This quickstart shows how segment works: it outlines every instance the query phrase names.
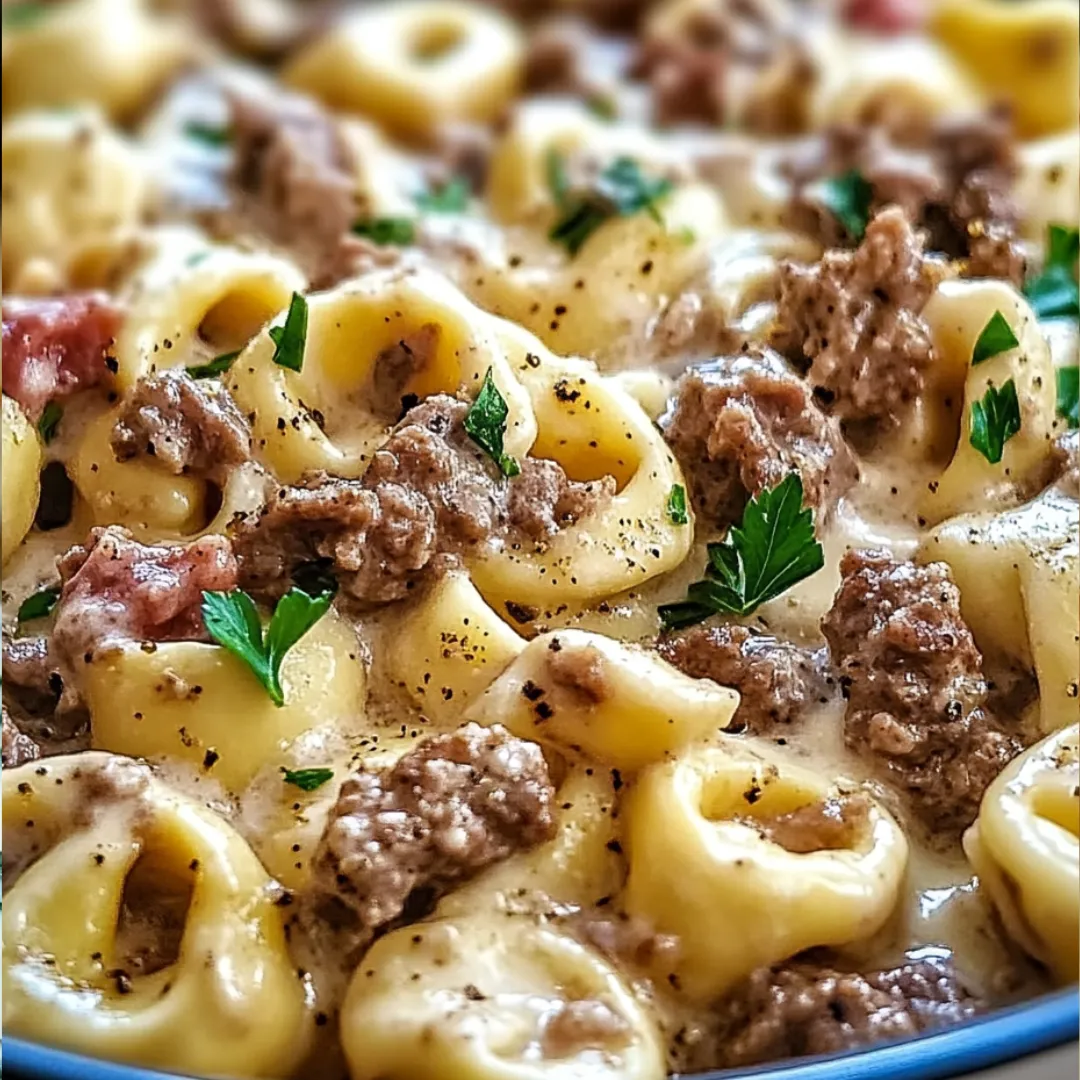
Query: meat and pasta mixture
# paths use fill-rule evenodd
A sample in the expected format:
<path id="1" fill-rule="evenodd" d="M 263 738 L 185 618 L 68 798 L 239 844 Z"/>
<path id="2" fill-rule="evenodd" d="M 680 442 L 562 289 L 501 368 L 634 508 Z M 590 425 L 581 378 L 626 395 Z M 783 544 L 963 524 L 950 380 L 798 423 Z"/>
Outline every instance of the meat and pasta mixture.
<path id="1" fill-rule="evenodd" d="M 188 1075 L 319 1080 L 647 1080 L 855 1049 L 938 1030 L 1077 980 L 1080 912 L 1078 290 L 1080 13 L 1074 0 L 413 0 L 356 4 L 273 0 L 19 0 L 3 4 L 3 1029 L 9 1036 Z"/>

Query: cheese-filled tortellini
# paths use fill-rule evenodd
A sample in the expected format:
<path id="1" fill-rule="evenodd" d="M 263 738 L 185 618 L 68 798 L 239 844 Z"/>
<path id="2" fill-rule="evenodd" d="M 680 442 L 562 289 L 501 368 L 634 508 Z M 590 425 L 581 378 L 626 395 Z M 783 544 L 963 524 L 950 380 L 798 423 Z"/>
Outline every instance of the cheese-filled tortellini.
<path id="1" fill-rule="evenodd" d="M 40 473 L 42 458 L 41 445 L 37 435 L 20 406 L 5 394 L 3 398 L 2 429 L 3 438 L 2 459 L 2 561 L 6 563 L 25 537 L 33 522 L 37 509 L 40 490 Z"/>
<path id="2" fill-rule="evenodd" d="M 6 1033 L 132 1064 L 247 1077 L 289 1077 L 304 1053 L 311 1027 L 302 983 L 289 956 L 272 881 L 241 837 L 215 813 L 167 788 L 144 765 L 129 759 L 91 752 L 37 762 L 2 773 L 5 853 L 3 1020 Z"/>
<path id="3" fill-rule="evenodd" d="M 715 745 L 689 749 L 675 759 L 652 766 L 637 777 L 623 812 L 629 872 L 625 896 L 626 911 L 649 921 L 660 932 L 678 935 L 681 944 L 673 973 L 684 993 L 700 1001 L 715 998 L 759 966 L 776 963 L 812 946 L 841 945 L 869 937 L 883 925 L 896 904 L 907 861 L 908 841 L 890 814 L 865 795 L 846 793 L 813 771 L 787 763 L 760 748 L 752 751 L 729 738 Z"/>
<path id="4" fill-rule="evenodd" d="M 665 1070 L 656 1024 L 605 960 L 568 935 L 520 917 L 465 916 L 398 929 L 377 942 L 365 956 L 351 982 L 341 1016 L 342 1037 L 353 1080 L 662 1080 Z"/>
<path id="5" fill-rule="evenodd" d="M 976 823 L 964 834 L 964 849 L 1011 937 L 1030 955 L 1047 966 L 1060 983 L 1076 981 L 1080 956 L 1080 728 L 1075 724 L 1051 735 L 1012 761 L 987 789 Z"/>

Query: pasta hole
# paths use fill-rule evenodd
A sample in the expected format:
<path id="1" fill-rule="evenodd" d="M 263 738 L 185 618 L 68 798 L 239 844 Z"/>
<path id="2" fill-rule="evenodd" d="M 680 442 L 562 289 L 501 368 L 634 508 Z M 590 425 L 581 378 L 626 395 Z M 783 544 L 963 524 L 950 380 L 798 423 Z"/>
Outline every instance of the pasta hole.
<path id="1" fill-rule="evenodd" d="M 1062 828 L 1075 838 L 1080 839 L 1080 802 L 1070 787 L 1054 785 L 1036 790 L 1032 804 L 1034 812 L 1040 817 Z"/>
<path id="2" fill-rule="evenodd" d="M 44 532 L 63 527 L 71 521 L 73 512 L 75 488 L 63 465 L 59 462 L 49 462 L 42 471 L 40 480 L 41 490 L 39 502 L 35 518 L 35 525 Z"/>
<path id="3" fill-rule="evenodd" d="M 205 313 L 198 327 L 198 334 L 214 355 L 241 350 L 251 339 L 277 312 L 278 308 L 267 304 L 263 298 L 248 291 L 235 290 L 226 294 Z"/>
<path id="4" fill-rule="evenodd" d="M 409 43 L 409 54 L 412 59 L 421 64 L 432 64 L 441 62 L 460 47 L 465 38 L 465 31 L 460 25 L 443 22 L 420 26 Z"/>
<path id="5" fill-rule="evenodd" d="M 116 931 L 114 961 L 130 976 L 148 975 L 175 964 L 179 957 L 182 938 L 192 898 L 194 874 L 189 870 L 181 874 L 151 854 L 145 854 L 139 858 L 126 879 Z"/>

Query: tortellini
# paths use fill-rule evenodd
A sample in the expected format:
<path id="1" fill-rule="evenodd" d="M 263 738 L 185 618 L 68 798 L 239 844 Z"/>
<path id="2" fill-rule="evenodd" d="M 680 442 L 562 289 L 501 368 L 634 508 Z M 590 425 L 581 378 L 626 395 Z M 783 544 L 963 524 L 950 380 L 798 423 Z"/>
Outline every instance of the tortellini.
<path id="1" fill-rule="evenodd" d="M 242 839 L 218 815 L 170 790 L 135 761 L 91 752 L 37 762 L 3 773 L 3 811 L 7 869 L 3 913 L 3 1020 L 5 1032 L 89 1054 L 141 1065 L 249 1077 L 290 1077 L 305 1051 L 311 1027 L 302 984 L 288 952 L 270 878 Z M 146 903 L 161 905 L 163 894 L 178 898 L 175 955 L 169 955 L 166 925 L 134 926 L 135 881 L 151 891 Z M 146 953 L 148 932 L 157 940 Z"/>
<path id="2" fill-rule="evenodd" d="M 22 542 L 34 521 L 40 492 L 40 472 L 42 460 L 42 448 L 36 432 L 18 404 L 6 394 L 3 398 L 2 429 L 3 437 L 2 456 L 2 560 L 5 564 Z"/>
<path id="3" fill-rule="evenodd" d="M 1050 488 L 1037 499 L 1011 512 L 966 514 L 944 522 L 922 541 L 919 558 L 947 562 L 961 594 L 961 610 L 981 649 L 993 659 L 1011 661 L 1037 673 L 1040 693 L 1040 725 L 1045 734 L 1077 721 L 1080 710 L 1080 611 L 1076 602 L 1080 591 L 1080 551 L 1077 537 L 1080 515 L 1076 501 Z"/>
<path id="4" fill-rule="evenodd" d="M 661 760 L 685 746 L 727 726 L 739 701 L 737 692 L 708 681 L 689 678 L 654 654 L 601 635 L 578 630 L 565 630 L 537 636 L 467 712 L 465 718 L 486 724 L 502 723 L 517 735 L 551 745 L 568 754 L 579 753 L 621 768 L 635 769 Z"/>
<path id="5" fill-rule="evenodd" d="M 353 629 L 329 613 L 288 651 L 280 669 L 286 703 L 278 709 L 245 664 L 221 646 L 192 642 L 158 642 L 150 651 L 133 644 L 117 651 L 105 651 L 83 670 L 94 747 L 135 756 L 185 762 L 219 781 L 231 793 L 241 793 L 260 768 L 284 760 L 285 751 L 298 737 L 320 730 L 346 732 L 357 729 L 365 697 L 365 678 Z"/>
<path id="6" fill-rule="evenodd" d="M 984 796 L 977 822 L 963 835 L 964 850 L 994 903 L 1010 936 L 1029 954 L 1046 965 L 1061 984 L 1076 981 L 1080 956 L 1080 728 L 1075 724 L 1052 735 L 1012 761 L 992 783 Z"/>
<path id="7" fill-rule="evenodd" d="M 662 1080 L 666 1072 L 656 1024 L 607 962 L 571 937 L 525 918 L 476 915 L 403 927 L 378 941 L 362 960 L 351 982 L 341 1016 L 342 1037 L 352 1080 Z"/>
<path id="8" fill-rule="evenodd" d="M 839 846 L 824 844 L 821 849 L 793 852 L 759 832 L 754 823 L 837 797 L 839 790 L 816 772 L 787 763 L 762 747 L 752 750 L 729 738 L 719 744 L 689 749 L 674 760 L 654 765 L 637 776 L 623 811 L 624 841 L 630 865 L 625 897 L 626 911 L 648 921 L 660 932 L 678 935 L 681 945 L 673 973 L 684 993 L 703 1002 L 715 998 L 759 966 L 772 964 L 813 946 L 841 945 L 869 937 L 883 925 L 895 906 L 907 863 L 907 841 L 901 829 L 884 809 L 872 801 Z"/>

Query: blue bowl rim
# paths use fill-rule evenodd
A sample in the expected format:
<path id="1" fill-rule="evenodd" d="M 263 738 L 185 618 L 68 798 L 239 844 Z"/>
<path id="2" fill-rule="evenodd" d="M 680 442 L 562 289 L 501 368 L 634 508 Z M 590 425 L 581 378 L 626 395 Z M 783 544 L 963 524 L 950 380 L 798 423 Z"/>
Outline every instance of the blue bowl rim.
<path id="1" fill-rule="evenodd" d="M 1080 999 L 1076 986 L 1002 1009 L 964 1024 L 932 1034 L 857 1051 L 747 1069 L 697 1075 L 693 1080 L 735 1080 L 739 1077 L 772 1078 L 779 1080 L 892 1080 L 901 1075 L 907 1080 L 943 1080 L 1022 1058 L 1077 1039 L 1080 1034 Z M 170 1080 L 174 1075 L 92 1059 L 13 1038 L 4 1039 L 3 1050 L 10 1076 L 24 1080 Z"/>

